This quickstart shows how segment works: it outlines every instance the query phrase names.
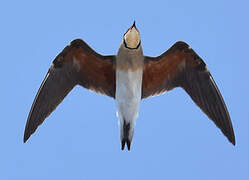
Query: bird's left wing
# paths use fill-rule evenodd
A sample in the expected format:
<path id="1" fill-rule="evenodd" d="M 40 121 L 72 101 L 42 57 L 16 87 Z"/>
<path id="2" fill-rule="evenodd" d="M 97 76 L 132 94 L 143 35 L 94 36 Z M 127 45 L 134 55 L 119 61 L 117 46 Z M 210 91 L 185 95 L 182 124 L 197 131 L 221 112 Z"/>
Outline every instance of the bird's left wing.
<path id="1" fill-rule="evenodd" d="M 32 105 L 27 121 L 25 129 L 24 138 L 25 143 L 30 136 L 30 135 L 34 133 L 37 128 L 54 110 L 61 102 L 68 93 L 72 90 L 74 86 L 78 84 L 86 88 L 105 95 L 115 98 L 115 60 L 114 56 L 103 56 L 97 53 L 93 50 L 82 40 L 77 39 L 73 41 L 56 57 L 48 71 L 48 72 L 40 87 Z"/>
<path id="2" fill-rule="evenodd" d="M 229 114 L 223 99 L 213 79 L 204 62 L 186 43 L 182 42 L 177 42 L 168 50 L 164 53 L 158 57 L 145 57 L 144 71 L 143 75 L 142 94 L 142 98 L 147 98 L 147 97 L 163 93 L 172 89 L 176 87 L 181 87 L 189 94 L 192 99 L 213 122 L 217 125 L 232 144 L 235 144 L 235 139 L 232 125 Z"/>

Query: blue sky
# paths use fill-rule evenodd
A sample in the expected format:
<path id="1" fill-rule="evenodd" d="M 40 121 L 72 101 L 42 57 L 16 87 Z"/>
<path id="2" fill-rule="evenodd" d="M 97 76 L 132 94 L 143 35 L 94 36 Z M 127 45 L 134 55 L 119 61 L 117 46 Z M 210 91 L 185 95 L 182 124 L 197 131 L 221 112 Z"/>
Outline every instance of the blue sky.
<path id="1" fill-rule="evenodd" d="M 57 1 L 0 1 L 0 37 L 1 67 L 0 76 L 1 82 L 0 107 L 1 111 L 0 132 L 1 141 L 0 156 L 0 179 L 84 179 L 154 179 L 247 179 L 249 175 L 248 168 L 249 138 L 248 103 L 249 98 L 248 67 L 249 18 L 248 7 L 248 1 L 146 1 L 90 1 Z M 103 55 L 116 54 L 124 33 L 135 20 L 141 35 L 144 54 L 151 56 L 156 56 L 161 54 L 177 41 L 182 40 L 188 43 L 204 60 L 208 66 L 223 96 L 231 116 L 236 137 L 236 146 L 231 145 L 214 124 L 200 110 L 182 89 L 177 89 L 161 96 L 147 99 L 142 101 L 132 146 L 130 152 L 120 150 L 119 130 L 116 114 L 116 105 L 113 99 L 90 92 L 80 87 L 74 89 L 28 141 L 25 145 L 22 141 L 25 124 L 32 103 L 36 93 L 54 57 L 72 40 L 76 38 L 82 38 L 94 49 Z"/>

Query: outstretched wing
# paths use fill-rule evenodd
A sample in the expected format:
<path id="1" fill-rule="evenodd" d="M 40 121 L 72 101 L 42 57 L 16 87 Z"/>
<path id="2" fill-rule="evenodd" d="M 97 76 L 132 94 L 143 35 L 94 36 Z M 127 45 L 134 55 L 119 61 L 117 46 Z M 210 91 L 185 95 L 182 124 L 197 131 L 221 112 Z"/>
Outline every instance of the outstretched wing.
<path id="1" fill-rule="evenodd" d="M 176 87 L 181 87 L 189 94 L 192 99 L 202 110 L 221 130 L 231 143 L 235 145 L 235 138 L 232 125 L 229 114 L 223 99 L 217 87 L 213 78 L 207 68 L 205 63 L 186 43 L 182 42 L 177 42 L 168 50 L 164 53 L 158 57 L 145 57 L 145 62 L 143 78 L 142 93 L 142 98 L 147 98 L 147 97 L 160 94 L 170 90 Z"/>
<path id="2" fill-rule="evenodd" d="M 115 60 L 114 56 L 102 56 L 98 54 L 93 50 L 82 40 L 78 39 L 72 41 L 70 45 L 64 48 L 64 50 L 56 57 L 48 71 L 48 72 L 40 87 L 32 105 L 27 121 L 25 129 L 24 138 L 25 143 L 30 136 L 30 135 L 34 133 L 37 128 L 50 114 L 61 102 L 68 93 L 73 89 L 75 85 L 79 84 L 86 88 L 105 95 L 115 98 Z"/>

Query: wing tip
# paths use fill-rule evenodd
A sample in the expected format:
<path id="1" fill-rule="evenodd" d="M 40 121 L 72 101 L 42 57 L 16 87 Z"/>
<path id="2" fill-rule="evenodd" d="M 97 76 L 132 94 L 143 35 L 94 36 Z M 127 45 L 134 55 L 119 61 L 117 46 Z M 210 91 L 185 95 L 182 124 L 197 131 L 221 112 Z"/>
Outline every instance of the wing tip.
<path id="1" fill-rule="evenodd" d="M 30 134 L 25 131 L 23 138 L 23 143 L 26 143 L 30 136 Z"/>
<path id="2" fill-rule="evenodd" d="M 229 137 L 228 139 L 235 147 L 236 143 L 236 142 L 234 134 L 231 134 L 233 135 Z"/>
<path id="3" fill-rule="evenodd" d="M 24 135 L 23 139 L 23 143 L 26 143 L 28 139 L 28 137 L 27 139 Z"/>
<path id="4" fill-rule="evenodd" d="M 235 147 L 236 143 L 235 136 L 233 126 L 228 112 L 225 105 L 224 101 L 223 101 L 226 111 L 226 116 L 227 114 L 229 124 L 229 128 L 227 130 L 223 129 L 222 131 L 225 136 L 226 136 L 230 143 L 234 145 Z"/>
<path id="5" fill-rule="evenodd" d="M 28 123 L 26 124 L 25 131 L 24 130 L 23 143 L 26 143 L 29 138 L 33 133 L 31 130 L 30 127 Z M 28 121 L 27 121 L 28 122 Z"/>

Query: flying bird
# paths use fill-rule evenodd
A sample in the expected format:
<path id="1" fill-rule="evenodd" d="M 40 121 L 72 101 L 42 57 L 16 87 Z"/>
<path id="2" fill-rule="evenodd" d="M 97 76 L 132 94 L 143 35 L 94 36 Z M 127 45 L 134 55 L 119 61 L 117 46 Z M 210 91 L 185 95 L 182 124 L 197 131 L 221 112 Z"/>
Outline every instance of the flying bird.
<path id="1" fill-rule="evenodd" d="M 32 105 L 27 121 L 24 134 L 24 141 L 25 143 L 28 139 L 43 122 L 55 109 L 62 101 L 65 97 L 76 85 L 80 85 L 87 89 L 97 92 L 115 99 L 117 103 L 117 111 L 120 129 L 121 149 L 123 150 L 125 146 L 130 150 L 132 138 L 141 100 L 156 95 L 160 95 L 177 87 L 181 87 L 185 90 L 195 103 L 216 125 L 234 146 L 235 144 L 235 138 L 230 116 L 220 92 L 204 61 L 200 58 L 190 46 L 184 42 L 179 41 L 158 57 L 149 57 L 143 55 L 140 34 L 134 22 L 124 35 L 117 55 L 104 56 L 99 54 L 89 47 L 83 40 L 79 39 L 74 40 L 67 46 L 63 50 L 53 61 L 40 87 Z"/>

